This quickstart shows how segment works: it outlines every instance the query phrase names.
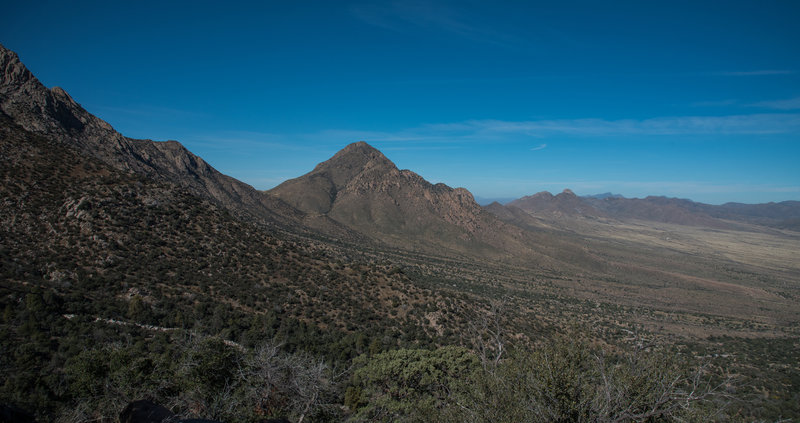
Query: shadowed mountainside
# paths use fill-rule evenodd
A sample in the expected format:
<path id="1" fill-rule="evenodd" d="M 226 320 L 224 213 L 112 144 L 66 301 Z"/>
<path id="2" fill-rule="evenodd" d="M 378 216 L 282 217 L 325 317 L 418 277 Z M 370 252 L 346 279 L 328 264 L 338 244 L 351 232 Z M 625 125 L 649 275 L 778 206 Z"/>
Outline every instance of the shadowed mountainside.
<path id="1" fill-rule="evenodd" d="M 306 218 L 302 213 L 273 196 L 267 195 L 240 181 L 219 172 L 202 159 L 189 151 L 177 141 L 160 142 L 128 138 L 113 129 L 109 124 L 86 111 L 62 89 L 58 87 L 48 89 L 24 66 L 15 53 L 0 45 L 0 109 L 24 129 L 60 142 L 120 170 L 133 172 L 162 181 L 167 181 L 183 187 L 196 194 L 209 199 L 233 212 L 267 225 L 298 230 Z M 331 220 L 313 221 L 314 226 L 334 235 L 346 238 L 354 236 Z"/>

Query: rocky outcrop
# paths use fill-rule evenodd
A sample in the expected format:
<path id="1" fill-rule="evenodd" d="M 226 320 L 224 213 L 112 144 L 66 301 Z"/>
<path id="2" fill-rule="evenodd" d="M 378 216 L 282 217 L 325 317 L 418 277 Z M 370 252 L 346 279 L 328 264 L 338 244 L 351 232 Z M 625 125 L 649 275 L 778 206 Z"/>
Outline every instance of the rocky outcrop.
<path id="1" fill-rule="evenodd" d="M 606 217 L 605 213 L 595 208 L 576 195 L 570 189 L 566 189 L 561 193 L 554 195 L 546 191 L 512 201 L 506 206 L 515 207 L 537 216 L 546 216 L 557 217 L 570 216 L 593 217 Z"/>
<path id="2" fill-rule="evenodd" d="M 118 169 L 176 184 L 196 194 L 209 199 L 238 214 L 244 214 L 265 223 L 292 226 L 303 220 L 303 214 L 273 196 L 267 195 L 240 181 L 222 174 L 176 141 L 159 142 L 126 138 L 107 123 L 86 111 L 60 87 L 48 89 L 22 64 L 17 54 L 0 45 L 0 110 L 26 130 L 57 140 Z"/>

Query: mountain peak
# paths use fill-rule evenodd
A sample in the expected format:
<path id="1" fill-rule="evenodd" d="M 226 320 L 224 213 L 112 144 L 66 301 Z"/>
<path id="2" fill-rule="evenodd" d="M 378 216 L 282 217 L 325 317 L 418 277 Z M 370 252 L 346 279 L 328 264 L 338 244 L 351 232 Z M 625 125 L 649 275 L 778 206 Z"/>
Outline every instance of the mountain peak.
<path id="1" fill-rule="evenodd" d="M 400 170 L 378 150 L 364 142 L 357 142 L 347 146 L 307 174 L 280 184 L 268 192 L 310 215 L 324 215 L 354 230 L 390 245 L 423 245 L 429 248 L 445 247 L 463 251 L 470 248 L 471 242 L 492 242 L 499 247 L 502 236 L 495 234 L 487 235 L 486 229 L 497 223 L 486 216 L 469 191 L 463 188 L 452 188 L 442 183 L 432 184 L 410 170 Z"/>
<path id="2" fill-rule="evenodd" d="M 335 165 L 336 167 L 347 166 L 345 167 L 356 166 L 363 167 L 367 162 L 376 160 L 393 165 L 380 151 L 363 141 L 359 141 L 348 145 L 339 151 L 330 159 L 318 165 L 316 171 L 320 166 L 327 167 L 331 167 L 328 165 Z"/>
<path id="3" fill-rule="evenodd" d="M 397 172 L 396 166 L 378 150 L 363 141 L 359 141 L 348 145 L 339 151 L 331 158 L 317 165 L 309 175 L 316 175 L 330 181 L 335 190 L 340 190 L 356 176 L 363 173 L 368 170 L 372 170 L 378 173 L 388 173 Z"/>
<path id="4" fill-rule="evenodd" d="M 288 202 L 293 206 L 305 212 L 315 214 L 326 214 L 330 211 L 339 192 L 343 190 L 357 178 L 364 179 L 367 173 L 372 177 L 398 172 L 396 166 L 379 151 L 362 140 L 345 146 L 329 159 L 320 163 L 309 173 L 300 177 L 286 181 L 271 190 L 270 193 Z"/>
<path id="5" fill-rule="evenodd" d="M 353 152 L 360 152 L 368 154 L 375 153 L 375 152 L 380 153 L 377 149 L 373 147 L 365 141 L 359 141 L 346 145 L 340 152 L 340 153 L 344 152 L 348 153 Z"/>

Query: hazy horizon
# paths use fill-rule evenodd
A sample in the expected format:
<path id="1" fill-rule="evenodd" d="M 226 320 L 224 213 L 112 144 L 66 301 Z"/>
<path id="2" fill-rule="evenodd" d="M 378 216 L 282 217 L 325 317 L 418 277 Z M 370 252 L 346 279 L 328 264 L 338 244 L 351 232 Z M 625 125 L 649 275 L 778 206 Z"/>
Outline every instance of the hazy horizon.
<path id="1" fill-rule="evenodd" d="M 546 190 L 557 194 L 567 187 L 580 196 L 610 192 L 630 198 L 667 195 L 715 205 L 728 202 L 761 203 L 800 199 L 800 54 L 799 2 L 613 2 L 609 4 L 574 2 L 551 4 L 388 1 L 384 2 L 226 3 L 224 11 L 207 4 L 140 2 L 132 6 L 97 2 L 8 5 L 0 19 L 0 43 L 19 54 L 22 61 L 47 87 L 60 86 L 89 111 L 131 138 L 176 139 L 222 172 L 263 190 L 304 174 L 348 144 L 362 139 L 380 150 L 400 168 L 409 169 L 431 181 L 469 189 L 478 198 L 517 198 Z"/>

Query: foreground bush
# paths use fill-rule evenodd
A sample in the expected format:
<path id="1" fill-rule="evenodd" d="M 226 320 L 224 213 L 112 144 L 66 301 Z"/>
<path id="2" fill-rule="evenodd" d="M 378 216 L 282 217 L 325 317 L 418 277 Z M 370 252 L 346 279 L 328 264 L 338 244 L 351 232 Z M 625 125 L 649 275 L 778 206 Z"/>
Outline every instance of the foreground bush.
<path id="1" fill-rule="evenodd" d="M 180 417 L 200 417 L 232 422 L 258 421 L 267 417 L 289 417 L 297 423 L 309 419 L 331 419 L 337 412 L 336 397 L 327 366 L 322 362 L 300 353 L 290 354 L 283 352 L 274 343 L 266 342 L 251 350 L 228 344 L 217 338 L 191 338 L 170 346 L 160 354 L 138 350 L 136 346 L 107 346 L 81 353 L 68 363 L 65 369 L 70 391 L 78 400 L 73 407 L 62 411 L 59 422 L 113 421 L 126 404 L 134 400 L 149 399 L 166 406 Z"/>
<path id="2" fill-rule="evenodd" d="M 496 364 L 484 364 L 468 350 L 449 347 L 433 351 L 411 350 L 380 354 L 364 360 L 364 364 L 354 375 L 349 406 L 356 410 L 354 421 L 529 422 L 636 422 L 705 421 L 722 420 L 724 416 L 720 414 L 724 397 L 719 391 L 720 385 L 711 385 L 702 369 L 693 369 L 664 354 L 637 350 L 618 352 L 591 347 L 584 343 L 566 338 L 557 338 L 531 350 L 522 349 L 514 351 Z"/>

